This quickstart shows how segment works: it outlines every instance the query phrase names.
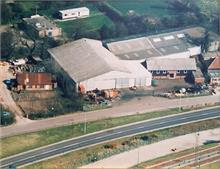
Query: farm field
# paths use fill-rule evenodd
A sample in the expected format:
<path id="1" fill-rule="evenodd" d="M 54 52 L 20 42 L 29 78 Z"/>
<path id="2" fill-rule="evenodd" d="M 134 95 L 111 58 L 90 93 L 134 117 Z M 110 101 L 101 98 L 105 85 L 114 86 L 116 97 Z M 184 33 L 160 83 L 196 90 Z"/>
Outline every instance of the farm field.
<path id="1" fill-rule="evenodd" d="M 129 0 L 121 1 L 109 0 L 108 3 L 111 6 L 115 9 L 117 10 L 124 15 L 128 14 L 128 12 L 132 10 L 133 11 L 137 14 L 142 15 L 146 14 L 147 15 L 156 17 L 160 17 L 168 15 L 171 11 L 172 10 L 168 9 L 168 4 L 166 0 L 160 0 L 148 1 L 136 0 L 138 1 Z"/>

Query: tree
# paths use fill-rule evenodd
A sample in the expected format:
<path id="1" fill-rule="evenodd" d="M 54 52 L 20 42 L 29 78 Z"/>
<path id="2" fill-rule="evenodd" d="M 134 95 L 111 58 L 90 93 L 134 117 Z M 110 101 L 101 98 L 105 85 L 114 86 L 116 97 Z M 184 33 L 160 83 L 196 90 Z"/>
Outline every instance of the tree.
<path id="1" fill-rule="evenodd" d="M 207 52 L 209 48 L 210 43 L 209 34 L 207 30 L 206 29 L 204 38 L 202 42 L 201 48 L 203 52 Z"/>
<path id="2" fill-rule="evenodd" d="M 119 37 L 124 37 L 128 35 L 128 30 L 123 22 L 117 22 L 115 23 L 116 31 L 116 35 Z"/>
<path id="3" fill-rule="evenodd" d="M 11 54 L 15 48 L 15 44 L 13 40 L 13 34 L 10 32 L 5 32 L 1 33 L 1 42 L 4 42 L 2 43 L 1 44 L 1 55 L 2 59 L 9 59 L 9 58 Z"/>
<path id="4" fill-rule="evenodd" d="M 11 22 L 13 14 L 11 7 L 7 4 L 6 4 L 3 2 L 0 3 L 1 7 L 1 23 L 3 24 L 7 24 Z"/>
<path id="5" fill-rule="evenodd" d="M 101 39 L 107 39 L 116 37 L 116 33 L 115 26 L 108 26 L 105 24 L 101 27 L 100 31 Z"/>

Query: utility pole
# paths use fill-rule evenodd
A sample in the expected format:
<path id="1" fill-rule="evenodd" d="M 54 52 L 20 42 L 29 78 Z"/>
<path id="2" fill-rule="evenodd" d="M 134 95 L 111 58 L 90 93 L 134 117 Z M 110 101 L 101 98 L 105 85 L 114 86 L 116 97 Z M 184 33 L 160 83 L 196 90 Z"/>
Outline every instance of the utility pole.
<path id="1" fill-rule="evenodd" d="M 86 110 L 84 113 L 84 134 L 86 134 L 86 127 L 87 129 L 86 122 L 87 124 L 86 120 L 87 122 L 86 115 Z"/>
<path id="2" fill-rule="evenodd" d="M 138 151 L 137 161 L 137 165 L 139 165 L 139 164 L 140 158 L 139 160 L 140 156 L 140 154 L 139 150 L 140 152 L 139 148 L 139 146 L 137 151 Z"/>
<path id="3" fill-rule="evenodd" d="M 195 131 L 195 168 L 198 168 L 196 167 L 200 168 L 199 159 L 199 129 L 196 133 Z"/>
<path id="4" fill-rule="evenodd" d="M 179 102 L 179 113 L 181 110 L 181 95 L 180 93 Z"/>

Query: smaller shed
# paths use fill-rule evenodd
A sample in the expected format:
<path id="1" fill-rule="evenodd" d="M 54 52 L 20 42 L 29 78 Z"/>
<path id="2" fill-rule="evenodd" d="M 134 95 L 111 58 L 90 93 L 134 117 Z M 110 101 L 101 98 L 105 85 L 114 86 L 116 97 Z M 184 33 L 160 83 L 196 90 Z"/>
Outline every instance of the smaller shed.
<path id="1" fill-rule="evenodd" d="M 215 57 L 213 61 L 211 63 L 208 68 L 208 73 L 210 77 L 210 84 L 215 85 L 220 85 L 220 57 Z"/>
<path id="2" fill-rule="evenodd" d="M 20 90 L 53 90 L 51 89 L 56 88 L 56 83 L 52 75 L 53 74 L 47 73 L 18 73 L 16 76 L 17 85 L 17 89 Z"/>
<path id="3" fill-rule="evenodd" d="M 179 58 L 173 59 L 164 58 L 160 59 L 147 59 L 146 62 L 146 68 L 151 72 L 154 79 L 177 79 L 184 78 L 188 75 L 192 73 L 194 71 L 196 71 L 196 63 L 194 58 Z"/>

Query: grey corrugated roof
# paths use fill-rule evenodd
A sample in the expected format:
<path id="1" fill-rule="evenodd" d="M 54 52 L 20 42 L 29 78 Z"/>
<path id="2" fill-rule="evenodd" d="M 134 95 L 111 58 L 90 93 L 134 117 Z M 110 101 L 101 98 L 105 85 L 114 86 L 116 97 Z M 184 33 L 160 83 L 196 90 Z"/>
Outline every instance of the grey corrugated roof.
<path id="1" fill-rule="evenodd" d="M 159 58 L 157 59 L 147 59 L 146 61 L 147 69 L 151 71 L 152 70 L 196 70 L 196 63 L 194 58 L 183 58 L 169 59 L 165 58 L 159 59 Z"/>
<path id="2" fill-rule="evenodd" d="M 108 72 L 113 71 L 118 71 L 130 73 L 129 71 L 117 57 L 110 52 L 105 48 L 102 45 L 101 41 L 83 38 L 79 40 L 65 44 L 61 46 L 53 48 L 48 50 L 51 55 L 58 63 L 69 75 L 74 81 L 79 82 L 89 79 Z"/>
<path id="3" fill-rule="evenodd" d="M 115 42 L 107 43 L 107 46 L 109 50 L 120 58 L 122 59 L 133 60 L 137 59 L 143 59 L 143 55 L 140 55 L 140 58 L 139 58 L 134 55 L 132 57 L 132 53 L 139 53 L 139 52 L 143 53 L 143 51 L 146 51 L 145 59 L 146 58 L 164 56 L 172 54 L 187 52 L 190 47 L 194 47 L 196 45 L 191 44 L 190 40 L 187 36 L 187 32 L 184 30 L 180 31 L 178 31 L 167 33 L 165 33 L 138 38 L 126 40 L 119 41 Z M 153 51 L 153 54 L 146 52 L 150 50 Z M 130 55 L 131 57 L 127 57 L 125 56 Z"/>

